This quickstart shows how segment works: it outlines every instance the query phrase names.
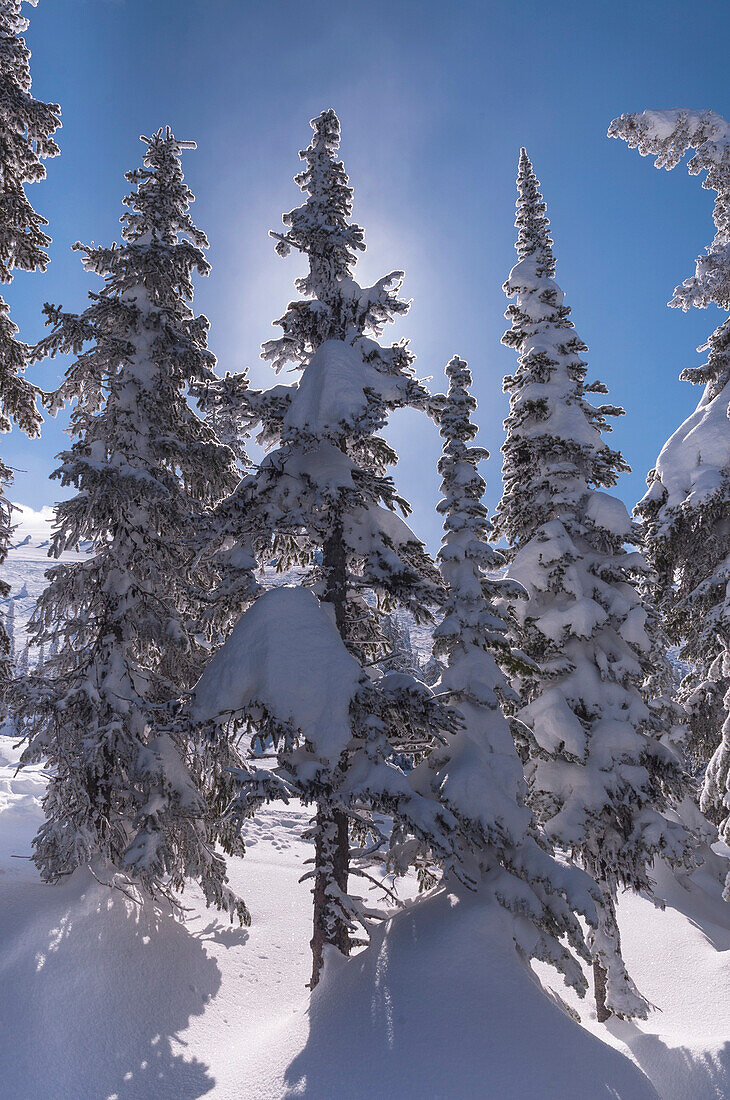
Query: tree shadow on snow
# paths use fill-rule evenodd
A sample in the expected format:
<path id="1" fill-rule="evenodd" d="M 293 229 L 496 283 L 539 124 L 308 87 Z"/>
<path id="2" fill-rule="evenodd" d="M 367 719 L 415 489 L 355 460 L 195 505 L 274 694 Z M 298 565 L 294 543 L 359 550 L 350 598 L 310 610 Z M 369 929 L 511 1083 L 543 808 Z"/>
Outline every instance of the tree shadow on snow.
<path id="1" fill-rule="evenodd" d="M 722 952 L 730 950 L 730 905 L 723 899 L 722 894 L 728 867 L 727 861 L 718 857 L 712 852 L 707 852 L 705 864 L 690 876 L 676 876 L 663 864 L 656 866 L 654 872 L 657 882 L 655 893 L 659 896 L 667 907 L 675 909 L 700 931 L 711 946 Z"/>
<path id="2" fill-rule="evenodd" d="M 214 919 L 207 924 L 205 928 L 196 931 L 192 934 L 202 942 L 214 942 L 228 948 L 245 945 L 249 938 L 249 931 L 245 928 L 223 923 Z"/>
<path id="3" fill-rule="evenodd" d="M 96 884 L 87 873 L 77 872 L 68 882 L 54 887 L 26 882 L 5 890 L 0 921 L 0 989 L 0 1091 L 4 1099 L 85 1100 L 196 1100 L 213 1089 L 215 1082 L 204 1062 L 189 1056 L 179 1035 L 217 993 L 222 980 L 216 961 L 207 954 L 204 943 L 170 915 L 154 915 L 133 905 L 118 892 Z"/>
<path id="4" fill-rule="evenodd" d="M 652 1082 L 663 1100 L 713 1100 L 730 1096 L 730 1042 L 726 1042 L 714 1052 L 692 1050 L 683 1046 L 670 1047 L 657 1035 L 644 1032 L 640 1025 L 627 1021 L 611 1020 L 605 1026 L 630 1049 L 636 1061 Z"/>

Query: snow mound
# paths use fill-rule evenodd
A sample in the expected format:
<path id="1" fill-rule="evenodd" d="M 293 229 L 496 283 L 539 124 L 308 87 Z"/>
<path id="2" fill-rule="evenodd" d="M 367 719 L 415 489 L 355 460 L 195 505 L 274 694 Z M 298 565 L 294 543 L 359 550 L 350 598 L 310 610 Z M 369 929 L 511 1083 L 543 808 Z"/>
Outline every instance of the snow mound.
<path id="1" fill-rule="evenodd" d="M 480 1097 L 509 1100 L 538 1097 L 542 1100 L 656 1100 L 657 1094 L 641 1070 L 587 1032 L 549 1000 L 527 968 L 517 958 L 505 914 L 498 905 L 472 897 L 460 898 L 441 892 L 395 917 L 377 934 L 368 951 L 347 962 L 330 956 L 323 980 L 314 994 L 309 1014 L 310 1030 L 305 1048 L 287 1068 L 288 1097 L 370 1099 L 388 1096 L 404 1100 Z"/>
<path id="2" fill-rule="evenodd" d="M 193 712 L 200 721 L 210 720 L 220 714 L 260 705 L 278 722 L 293 727 L 319 751 L 334 760 L 350 738 L 349 707 L 362 679 L 361 667 L 345 648 L 332 618 L 309 589 L 284 585 L 266 592 L 245 612 L 225 644 L 208 665 L 194 691 Z"/>

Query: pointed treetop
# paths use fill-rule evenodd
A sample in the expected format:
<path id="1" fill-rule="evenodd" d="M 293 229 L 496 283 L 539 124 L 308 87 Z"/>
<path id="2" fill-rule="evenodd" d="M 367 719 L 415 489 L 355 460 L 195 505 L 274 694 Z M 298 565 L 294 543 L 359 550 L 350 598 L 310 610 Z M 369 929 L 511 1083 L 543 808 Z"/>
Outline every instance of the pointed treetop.
<path id="1" fill-rule="evenodd" d="M 337 115 L 333 108 L 323 110 L 317 117 L 309 121 L 314 133 L 309 150 L 300 151 L 300 157 L 306 160 L 309 151 L 322 148 L 332 155 L 339 149 L 340 141 L 340 123 Z"/>
<path id="2" fill-rule="evenodd" d="M 311 142 L 299 155 L 306 163 L 306 168 L 295 176 L 295 181 L 308 198 L 303 205 L 283 215 L 282 220 L 287 229 L 284 234 L 271 232 L 278 242 L 276 248 L 280 255 L 287 255 L 292 246 L 308 254 L 310 265 L 310 275 L 296 283 L 300 292 L 327 301 L 335 291 L 337 282 L 351 277 L 358 251 L 365 250 L 364 233 L 361 227 L 351 222 L 353 193 L 343 162 L 336 158 L 340 143 L 340 122 L 334 110 L 328 108 L 310 122 L 314 132 Z"/>
<path id="3" fill-rule="evenodd" d="M 139 138 L 146 146 L 142 167 L 126 173 L 125 177 L 136 189 L 122 200 L 128 211 L 122 218 L 124 240 L 133 243 L 147 237 L 171 245 L 177 243 L 179 234 L 183 234 L 198 248 L 208 248 L 207 237 L 194 224 L 188 210 L 195 197 L 185 183 L 181 165 L 182 151 L 197 148 L 196 142 L 177 139 L 168 125 L 148 137 L 143 135 Z"/>
<path id="4" fill-rule="evenodd" d="M 261 357 L 271 362 L 277 372 L 287 361 L 306 366 L 318 347 L 330 339 L 351 341 L 366 334 L 378 337 L 385 324 L 408 312 L 409 303 L 398 296 L 404 272 L 392 271 L 369 287 L 359 286 L 354 275 L 359 252 L 366 250 L 364 229 L 352 220 L 353 190 L 343 163 L 338 157 L 340 138 L 340 123 L 334 111 L 328 108 L 310 122 L 314 132 L 311 143 L 299 154 L 306 166 L 293 178 L 307 198 L 301 205 L 282 215 L 284 231 L 271 230 L 279 256 L 287 256 L 293 248 L 307 257 L 308 273 L 295 280 L 296 289 L 304 300 L 290 303 L 284 315 L 274 323 L 283 329 L 284 336 L 263 343 Z M 411 358 L 404 345 L 394 345 L 384 353 L 404 363 Z"/>
<path id="5" fill-rule="evenodd" d="M 524 146 L 520 152 L 517 181 L 518 193 L 515 226 L 519 229 L 516 250 L 520 260 L 534 256 L 539 268 L 538 275 L 553 278 L 555 273 L 555 262 L 552 251 L 553 242 L 549 232 L 550 223 L 547 214 L 547 206 L 540 191 L 540 182 L 537 178 Z"/>

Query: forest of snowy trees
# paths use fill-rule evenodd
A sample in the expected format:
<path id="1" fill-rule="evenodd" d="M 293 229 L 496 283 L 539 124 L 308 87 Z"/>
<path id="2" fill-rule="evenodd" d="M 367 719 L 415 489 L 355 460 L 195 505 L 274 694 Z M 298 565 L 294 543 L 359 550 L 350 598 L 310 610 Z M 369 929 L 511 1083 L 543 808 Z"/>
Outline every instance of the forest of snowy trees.
<path id="1" fill-rule="evenodd" d="M 302 273 L 261 357 L 288 379 L 257 390 L 246 373 L 220 375 L 208 343 L 209 320 L 193 310 L 195 280 L 208 274 L 208 239 L 194 221 L 182 164 L 196 146 L 165 127 L 142 138 L 140 164 L 130 167 L 119 240 L 75 247 L 90 279 L 88 300 L 74 313 L 46 304 L 47 335 L 30 347 L 0 299 L 0 430 L 40 435 L 42 415 L 71 407 L 70 441 L 52 475 L 69 494 L 56 507 L 50 557 L 84 545 L 84 556 L 52 564 L 28 628 L 31 655 L 16 642 L 9 586 L 0 574 L 0 708 L 23 741 L 21 769 L 41 761 L 49 778 L 32 858 L 48 890 L 81 867 L 142 905 L 169 904 L 183 920 L 185 883 L 198 883 L 208 903 L 244 926 L 255 916 L 228 880 L 228 859 L 245 854 L 247 825 L 264 807 L 300 800 L 310 813 L 312 920 L 311 987 L 317 986 L 330 955 L 358 953 L 397 901 L 401 880 L 407 896 L 447 889 L 491 897 L 507 913 L 517 955 L 554 966 L 581 997 L 588 992 L 583 964 L 592 967 L 597 1018 L 645 1019 L 652 1007 L 623 958 L 615 905 L 622 890 L 652 897 L 657 858 L 681 875 L 699 868 L 717 840 L 730 838 L 730 316 L 706 339 L 706 362 L 681 374 L 703 390 L 698 406 L 664 445 L 633 518 L 615 492 L 628 463 L 607 437 L 622 408 L 606 402 L 560 286 L 546 199 L 526 150 L 518 150 L 516 262 L 504 284 L 514 370 L 503 382 L 510 399 L 502 450 L 503 491 L 493 519 L 486 512 L 472 373 L 484 365 L 451 358 L 440 393 L 420 379 L 408 341 L 388 342 L 388 325 L 408 312 L 397 270 L 363 286 L 356 275 L 366 233 L 353 219 L 353 188 L 339 155 L 341 125 L 333 109 L 314 117 L 296 183 L 304 198 L 270 233 L 279 256 L 295 252 Z M 59 106 L 33 98 L 21 0 L 0 0 L 0 281 L 47 266 L 45 223 L 25 191 L 45 176 L 44 159 L 58 154 Z M 668 170 L 683 160 L 715 194 L 715 237 L 669 305 L 730 311 L 730 124 L 714 113 L 673 110 L 621 115 L 608 131 Z M 383 434 L 392 411 L 405 408 L 435 424 L 441 438 L 441 547 L 434 559 L 412 526 L 394 471 L 398 456 Z M 13 543 L 12 471 L 0 459 L 0 567 Z M 30 380 L 25 368 L 63 356 L 64 381 L 51 393 Z M 433 640 L 430 654 L 412 644 L 415 627 Z"/>

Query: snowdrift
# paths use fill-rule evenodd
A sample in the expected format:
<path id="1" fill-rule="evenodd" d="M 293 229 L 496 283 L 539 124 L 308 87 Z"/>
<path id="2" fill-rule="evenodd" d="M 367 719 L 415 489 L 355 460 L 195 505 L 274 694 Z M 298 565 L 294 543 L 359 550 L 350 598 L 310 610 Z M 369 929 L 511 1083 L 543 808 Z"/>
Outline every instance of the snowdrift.
<path id="1" fill-rule="evenodd" d="M 549 1001 L 530 971 L 517 959 L 505 915 L 498 905 L 441 893 L 392 918 L 363 955 L 346 962 L 330 957 L 323 982 L 313 995 L 307 1044 L 286 1070 L 287 1096 L 365 1100 L 376 1098 L 488 1098 L 492 1100 L 551 1100 L 615 1098 L 642 1100 L 658 1096 L 642 1071 L 587 1032 Z"/>

